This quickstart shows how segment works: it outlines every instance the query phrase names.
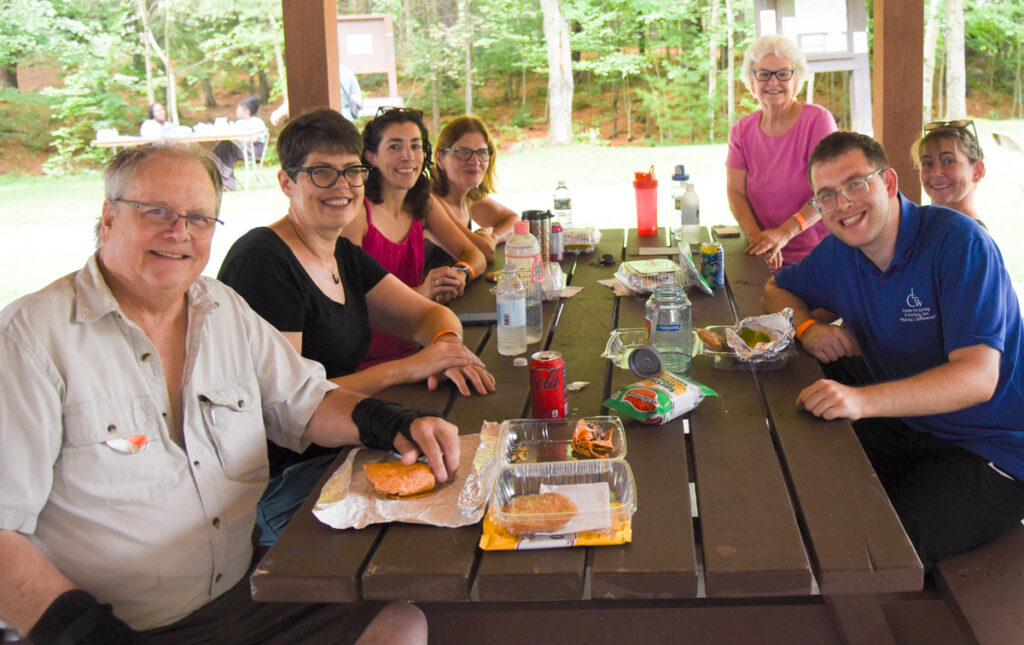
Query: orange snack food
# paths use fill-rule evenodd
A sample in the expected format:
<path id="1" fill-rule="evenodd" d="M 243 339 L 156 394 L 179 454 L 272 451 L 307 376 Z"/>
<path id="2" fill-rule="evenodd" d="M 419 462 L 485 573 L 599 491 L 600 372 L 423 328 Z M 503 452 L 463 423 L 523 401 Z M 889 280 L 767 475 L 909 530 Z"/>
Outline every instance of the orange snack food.
<path id="1" fill-rule="evenodd" d="M 725 351 L 726 347 L 725 340 L 717 333 L 708 329 L 698 329 L 696 333 L 703 343 L 710 349 L 717 352 Z"/>
<path id="2" fill-rule="evenodd" d="M 588 422 L 584 419 L 580 419 L 576 426 L 573 437 L 572 446 L 575 451 L 583 455 L 594 458 L 607 458 L 609 453 L 615 449 L 611 439 L 611 429 L 602 429 L 600 425 Z"/>
<path id="3" fill-rule="evenodd" d="M 427 464 L 420 462 L 407 466 L 398 461 L 390 461 L 381 463 L 367 464 L 363 466 L 364 474 L 378 493 L 391 496 L 404 497 L 426 493 L 434 490 L 436 482 L 433 472 Z"/>

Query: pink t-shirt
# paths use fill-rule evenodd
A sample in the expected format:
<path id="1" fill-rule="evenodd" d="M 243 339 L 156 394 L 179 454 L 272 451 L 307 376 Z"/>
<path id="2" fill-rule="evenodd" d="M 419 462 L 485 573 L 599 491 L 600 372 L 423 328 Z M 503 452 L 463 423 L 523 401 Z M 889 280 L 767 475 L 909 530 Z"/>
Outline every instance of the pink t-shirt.
<path id="1" fill-rule="evenodd" d="M 414 289 L 422 283 L 424 264 L 424 235 L 421 221 L 414 219 L 411 227 L 404 240 L 398 243 L 392 242 L 373 226 L 370 201 L 364 200 L 367 216 L 367 231 L 363 239 L 362 248 L 392 274 Z M 419 344 L 381 332 L 373 329 L 370 348 L 361 369 L 380 362 L 410 355 L 420 349 Z"/>
<path id="2" fill-rule="evenodd" d="M 827 135 L 837 130 L 835 120 L 827 109 L 814 104 L 804 104 L 795 126 L 779 137 L 769 137 L 760 128 L 761 110 L 739 119 L 730 132 L 726 168 L 746 170 L 746 195 L 761 229 L 775 228 L 802 208 L 813 195 L 807 178 L 808 160 L 818 142 Z M 783 265 L 787 266 L 800 260 L 829 233 L 820 221 L 794 238 L 783 249 Z"/>

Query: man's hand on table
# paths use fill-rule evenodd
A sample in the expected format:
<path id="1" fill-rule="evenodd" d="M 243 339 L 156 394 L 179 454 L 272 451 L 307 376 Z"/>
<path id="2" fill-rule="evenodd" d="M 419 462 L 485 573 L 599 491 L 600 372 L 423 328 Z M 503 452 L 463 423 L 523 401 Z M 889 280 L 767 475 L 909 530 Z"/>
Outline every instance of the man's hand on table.
<path id="1" fill-rule="evenodd" d="M 800 392 L 796 404 L 803 407 L 816 416 L 829 420 L 843 418 L 855 421 L 861 418 L 865 408 L 864 391 L 860 388 L 844 385 L 830 379 L 820 379 Z"/>
<path id="2" fill-rule="evenodd" d="M 802 333 L 801 342 L 806 350 L 822 362 L 831 362 L 843 357 L 860 355 L 859 345 L 853 334 L 844 327 L 825 323 L 818 323 L 810 326 Z"/>
<path id="3" fill-rule="evenodd" d="M 420 417 L 411 424 L 410 431 L 413 441 L 398 433 L 394 440 L 394 447 L 402 456 L 401 462 L 411 466 L 418 458 L 421 453 L 426 456 L 438 482 L 444 483 L 450 480 L 456 473 L 460 458 L 460 447 L 458 435 L 458 427 L 438 417 Z"/>

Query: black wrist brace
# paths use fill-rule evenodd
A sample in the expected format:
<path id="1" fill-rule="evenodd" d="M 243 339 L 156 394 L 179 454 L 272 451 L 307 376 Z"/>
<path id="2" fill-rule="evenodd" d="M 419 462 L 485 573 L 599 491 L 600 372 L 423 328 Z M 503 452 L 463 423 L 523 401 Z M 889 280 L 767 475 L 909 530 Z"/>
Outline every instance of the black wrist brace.
<path id="1" fill-rule="evenodd" d="M 56 598 L 46 610 L 28 634 L 30 641 L 35 645 L 104 645 L 115 644 L 143 645 L 147 642 L 145 638 L 122 621 L 114 616 L 110 605 L 99 603 L 92 595 L 81 589 L 74 589 L 65 592 Z"/>
<path id="2" fill-rule="evenodd" d="M 369 397 L 360 401 L 353 410 L 352 415 L 353 420 L 358 429 L 360 440 L 365 446 L 389 451 L 394 449 L 393 444 L 395 437 L 400 433 L 413 442 L 410 430 L 412 422 L 421 417 L 440 416 L 435 413 L 406 408 L 396 403 Z"/>

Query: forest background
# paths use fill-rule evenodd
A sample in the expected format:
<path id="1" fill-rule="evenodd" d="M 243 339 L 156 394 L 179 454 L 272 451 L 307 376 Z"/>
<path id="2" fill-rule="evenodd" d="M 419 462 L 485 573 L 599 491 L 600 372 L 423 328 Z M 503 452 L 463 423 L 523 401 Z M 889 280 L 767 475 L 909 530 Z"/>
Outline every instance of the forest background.
<path id="1" fill-rule="evenodd" d="M 341 0 L 338 14 L 390 13 L 393 17 L 400 93 L 406 104 L 425 110 L 434 133 L 445 120 L 468 111 L 483 117 L 499 142 L 499 200 L 515 210 L 550 207 L 555 180 L 565 178 L 573 189 L 574 210 L 596 226 L 628 226 L 633 220 L 631 173 L 655 165 L 663 182 L 658 205 L 663 224 L 672 222 L 669 185 L 673 164 L 686 163 L 701 196 L 701 223 L 730 223 L 723 168 L 728 127 L 757 105 L 737 77 L 742 54 L 754 37 L 752 0 Z M 79 267 L 92 249 L 92 228 L 103 196 L 99 170 L 112 151 L 90 145 L 100 127 L 135 135 L 152 99 L 167 103 L 171 117 L 186 125 L 234 117 L 236 102 L 254 93 L 262 98 L 264 119 L 286 94 L 280 0 L 0 0 L 0 306 Z M 927 100 L 922 100 L 922 119 L 974 117 L 989 162 L 978 204 L 1015 280 L 1024 286 L 1024 257 L 1018 179 L 992 143 L 991 132 L 1004 129 L 1024 141 L 1021 62 L 1024 43 L 1024 0 L 977 0 L 964 7 L 963 0 L 925 0 L 925 49 L 922 60 Z M 217 234 L 207 274 L 214 274 L 229 245 L 249 228 L 275 221 L 288 207 L 273 178 L 276 161 L 271 145 L 260 185 L 225 195 L 221 214 L 228 224 Z M 568 145 L 551 145 L 554 107 L 545 16 L 561 16 L 565 72 L 572 79 Z M 843 127 L 850 127 L 848 72 L 815 74 L 810 85 L 813 101 L 829 108 Z M 387 95 L 385 76 L 360 76 L 366 95 Z M 281 126 L 271 127 L 272 142 Z M 872 2 L 867 3 L 870 32 Z"/>

